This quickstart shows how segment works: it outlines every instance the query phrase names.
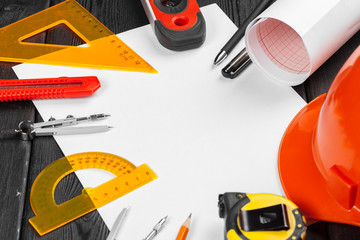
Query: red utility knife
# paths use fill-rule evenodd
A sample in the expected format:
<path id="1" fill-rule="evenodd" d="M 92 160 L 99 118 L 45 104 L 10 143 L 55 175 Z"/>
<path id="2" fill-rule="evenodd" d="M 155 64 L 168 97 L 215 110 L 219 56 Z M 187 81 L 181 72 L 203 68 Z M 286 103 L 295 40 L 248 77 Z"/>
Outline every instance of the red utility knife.
<path id="1" fill-rule="evenodd" d="M 179 51 L 196 48 L 202 45 L 205 40 L 206 32 L 206 23 L 197 3 L 196 0 L 141 0 L 143 6 L 150 22 L 154 29 L 156 36 L 161 44 L 165 47 L 172 50 Z"/>
<path id="2" fill-rule="evenodd" d="M 23 100 L 40 99 L 59 98 L 63 98 L 86 97 L 92 95 L 101 85 L 97 77 L 93 76 L 87 76 L 85 77 L 67 77 L 51 78 L 33 79 L 5 80 L 0 80 L 0 101 L 10 101 Z"/>

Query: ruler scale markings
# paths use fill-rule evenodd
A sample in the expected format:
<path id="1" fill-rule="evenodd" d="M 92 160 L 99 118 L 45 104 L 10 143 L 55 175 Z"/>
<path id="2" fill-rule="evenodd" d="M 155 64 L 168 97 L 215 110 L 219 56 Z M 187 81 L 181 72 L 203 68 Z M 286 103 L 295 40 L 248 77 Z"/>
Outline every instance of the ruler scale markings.
<path id="1" fill-rule="evenodd" d="M 31 224 L 41 236 L 65 224 L 114 200 L 148 183 L 157 178 L 156 174 L 145 164 L 137 167 L 130 162 L 118 156 L 106 153 L 92 152 L 76 154 L 57 160 L 44 169 L 35 180 L 31 190 L 30 199 L 31 205 L 36 216 L 29 220 Z M 94 188 L 87 188 L 83 189 L 82 194 L 61 204 L 57 205 L 54 198 L 54 192 L 57 184 L 62 178 L 75 171 L 87 168 L 97 168 L 109 171 L 115 175 L 114 178 Z M 112 167 L 111 163 L 115 163 L 116 167 Z M 117 167 L 117 163 L 121 166 L 121 170 Z"/>
<path id="2" fill-rule="evenodd" d="M 21 62 L 60 65 L 69 66 L 108 69 L 116 70 L 158 73 L 154 68 L 137 54 L 84 8 L 74 0 L 67 0 L 56 5 L 0 29 L 0 34 L 2 37 L 0 40 L 0 61 Z M 23 41 L 35 35 L 50 29 L 63 23 L 89 46 L 82 47 L 52 44 L 25 42 Z"/>

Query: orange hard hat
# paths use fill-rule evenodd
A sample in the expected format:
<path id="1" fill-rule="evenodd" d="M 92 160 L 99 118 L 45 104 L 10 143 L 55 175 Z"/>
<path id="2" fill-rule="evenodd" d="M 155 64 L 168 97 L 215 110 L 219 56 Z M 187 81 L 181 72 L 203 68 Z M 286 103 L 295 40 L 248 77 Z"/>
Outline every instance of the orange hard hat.
<path id="1" fill-rule="evenodd" d="M 278 165 L 281 183 L 287 197 L 296 204 L 308 220 L 319 220 L 344 223 L 360 226 L 360 48 L 359 46 L 342 67 L 333 82 L 327 94 L 323 94 L 304 107 L 294 118 L 284 134 L 279 150 Z"/>

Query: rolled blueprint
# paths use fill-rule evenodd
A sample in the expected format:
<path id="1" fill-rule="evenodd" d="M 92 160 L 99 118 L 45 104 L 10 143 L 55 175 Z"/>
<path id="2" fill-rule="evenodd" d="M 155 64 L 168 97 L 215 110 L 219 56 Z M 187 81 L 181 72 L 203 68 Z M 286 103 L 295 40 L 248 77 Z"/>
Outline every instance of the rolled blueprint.
<path id="1" fill-rule="evenodd" d="M 269 76 L 272 80 L 291 86 L 301 84 L 350 38 L 360 29 L 360 0 L 278 0 L 249 24 L 245 34 L 245 42 L 247 51 L 253 63 Z"/>

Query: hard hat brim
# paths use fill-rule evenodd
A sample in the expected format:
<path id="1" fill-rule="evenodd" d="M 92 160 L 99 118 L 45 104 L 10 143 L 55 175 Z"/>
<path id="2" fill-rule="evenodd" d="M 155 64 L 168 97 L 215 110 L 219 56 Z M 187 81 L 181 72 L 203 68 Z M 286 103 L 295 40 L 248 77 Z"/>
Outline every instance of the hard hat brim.
<path id="1" fill-rule="evenodd" d="M 286 196 L 298 206 L 300 210 L 306 218 L 308 222 L 321 220 L 326 221 L 350 224 L 360 226 L 360 212 L 355 208 L 349 210 L 340 205 L 327 190 L 327 184 L 326 180 L 317 167 L 313 157 L 312 148 L 312 140 L 313 132 L 317 124 L 321 108 L 325 99 L 326 94 L 323 94 L 304 107 L 295 117 L 289 125 L 285 132 L 280 145 L 278 159 L 278 166 L 281 183 Z"/>

